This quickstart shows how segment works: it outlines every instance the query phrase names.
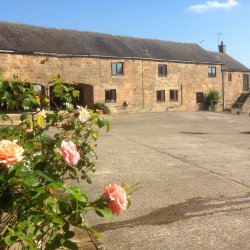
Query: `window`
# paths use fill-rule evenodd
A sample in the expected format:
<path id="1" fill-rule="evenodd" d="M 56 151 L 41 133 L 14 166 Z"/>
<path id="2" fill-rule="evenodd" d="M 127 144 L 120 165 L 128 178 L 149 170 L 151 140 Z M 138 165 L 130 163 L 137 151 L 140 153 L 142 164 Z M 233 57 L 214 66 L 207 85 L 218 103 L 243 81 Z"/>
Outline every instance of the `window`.
<path id="1" fill-rule="evenodd" d="M 158 76 L 167 76 L 167 65 L 163 65 L 159 64 L 158 67 Z"/>
<path id="2" fill-rule="evenodd" d="M 202 92 L 197 92 L 196 95 L 196 102 L 199 103 L 203 103 L 204 101 L 204 93 Z"/>
<path id="3" fill-rule="evenodd" d="M 228 81 L 232 81 L 232 74 L 230 73 L 228 73 Z"/>
<path id="4" fill-rule="evenodd" d="M 208 77 L 216 77 L 216 67 L 209 66 L 208 69 Z"/>
<path id="5" fill-rule="evenodd" d="M 159 90 L 157 91 L 156 92 L 157 102 L 165 102 L 165 90 Z"/>
<path id="6" fill-rule="evenodd" d="M 122 62 L 118 62 L 116 63 L 112 63 L 111 65 L 112 71 L 112 75 L 123 75 L 123 64 Z"/>
<path id="7" fill-rule="evenodd" d="M 116 102 L 116 89 L 108 89 L 110 90 L 105 90 L 105 102 Z"/>
<path id="8" fill-rule="evenodd" d="M 178 101 L 178 90 L 170 90 L 170 101 Z"/>
<path id="9" fill-rule="evenodd" d="M 247 74 L 243 74 L 243 91 L 249 91 L 249 75 Z"/>

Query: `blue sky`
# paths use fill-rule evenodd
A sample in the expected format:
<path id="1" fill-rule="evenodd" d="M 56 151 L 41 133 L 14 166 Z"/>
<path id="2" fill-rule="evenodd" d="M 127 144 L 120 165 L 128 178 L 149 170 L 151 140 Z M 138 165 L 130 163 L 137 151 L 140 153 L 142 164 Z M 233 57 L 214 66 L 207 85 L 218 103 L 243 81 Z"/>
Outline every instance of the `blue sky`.
<path id="1" fill-rule="evenodd" d="M 219 37 L 227 46 L 227 53 L 232 56 L 250 68 L 250 0 L 185 0 L 125 0 L 121 1 L 115 0 L 39 0 L 0 0 L 1 8 L 0 20 L 4 21 L 37 25 L 42 26 L 90 31 L 146 38 L 153 38 L 172 41 L 185 42 L 190 42 L 200 44 L 204 49 L 216 51 L 218 43 L 218 33 L 220 33 Z"/>

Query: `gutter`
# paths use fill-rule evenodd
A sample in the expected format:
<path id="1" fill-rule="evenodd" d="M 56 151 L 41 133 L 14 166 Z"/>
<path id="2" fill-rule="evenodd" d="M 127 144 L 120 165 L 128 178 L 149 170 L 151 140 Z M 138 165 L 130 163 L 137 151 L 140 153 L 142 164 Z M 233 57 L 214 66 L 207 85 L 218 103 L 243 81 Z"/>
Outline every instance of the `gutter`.
<path id="1" fill-rule="evenodd" d="M 65 53 L 61 54 L 62 53 L 43 52 L 31 52 L 27 51 L 23 52 L 21 51 L 7 50 L 0 50 L 0 53 L 8 53 L 19 54 L 36 55 L 40 55 L 56 57 L 75 57 L 84 58 L 88 57 L 93 58 L 101 58 L 118 59 L 122 59 L 141 60 L 157 61 L 162 62 L 171 62 L 197 64 L 203 64 L 216 65 L 220 65 L 223 63 L 215 62 L 203 62 L 184 60 L 173 60 L 152 58 L 146 57 L 148 58 L 140 57 L 132 57 L 112 56 L 99 55 L 91 54 L 85 54 L 80 55 L 76 54 L 69 54 Z"/>

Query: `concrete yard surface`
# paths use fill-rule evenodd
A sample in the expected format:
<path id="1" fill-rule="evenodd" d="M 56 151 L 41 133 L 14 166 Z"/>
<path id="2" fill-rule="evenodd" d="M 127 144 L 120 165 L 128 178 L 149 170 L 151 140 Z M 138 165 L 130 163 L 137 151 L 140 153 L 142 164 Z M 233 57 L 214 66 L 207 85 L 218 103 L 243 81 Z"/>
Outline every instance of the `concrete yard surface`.
<path id="1" fill-rule="evenodd" d="M 111 124 L 111 130 L 107 135 L 104 131 L 99 138 L 97 149 L 98 158 L 96 162 L 97 170 L 93 178 L 93 185 L 86 187 L 93 199 L 102 193 L 103 187 L 109 183 L 120 183 L 124 180 L 134 179 L 140 182 L 141 189 L 133 194 L 131 208 L 123 214 L 116 217 L 110 222 L 92 215 L 88 218 L 90 223 L 106 237 L 103 243 L 108 250 L 149 249 L 196 249 L 250 249 L 250 127 L 250 117 L 199 111 L 184 111 L 182 112 L 146 113 L 122 114 L 107 116 Z"/>

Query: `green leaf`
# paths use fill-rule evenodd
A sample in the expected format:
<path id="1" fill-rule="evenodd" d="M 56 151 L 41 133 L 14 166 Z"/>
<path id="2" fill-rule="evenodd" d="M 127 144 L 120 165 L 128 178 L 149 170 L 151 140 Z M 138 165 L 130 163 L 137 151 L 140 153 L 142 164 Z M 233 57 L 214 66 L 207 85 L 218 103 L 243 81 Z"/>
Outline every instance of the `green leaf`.
<path id="1" fill-rule="evenodd" d="M 27 175 L 23 176 L 23 183 L 28 186 L 36 186 L 40 183 L 39 182 L 32 174 L 25 174 Z"/>
<path id="2" fill-rule="evenodd" d="M 24 150 L 25 149 L 29 151 L 32 151 L 34 148 L 35 147 L 33 141 L 27 141 L 24 146 Z"/>
<path id="3" fill-rule="evenodd" d="M 111 210 L 107 208 L 96 208 L 95 210 L 97 214 L 101 217 L 104 217 L 111 221 L 113 217 L 112 214 Z"/>
<path id="4" fill-rule="evenodd" d="M 87 202 L 87 195 L 85 191 L 83 190 L 78 186 L 69 186 L 67 189 L 72 195 L 76 200 L 83 202 Z"/>
<path id="5" fill-rule="evenodd" d="M 24 235 L 20 236 L 19 238 L 29 246 L 30 250 L 36 250 L 37 249 L 35 243 L 33 242 L 31 237 Z"/>
<path id="6" fill-rule="evenodd" d="M 53 250 L 58 249 L 62 246 L 61 245 L 60 239 L 56 238 L 52 239 L 54 240 L 49 241 L 46 245 L 46 246 L 45 250 Z"/>
<path id="7" fill-rule="evenodd" d="M 27 98 L 23 100 L 22 105 L 25 110 L 30 109 L 33 107 L 35 103 L 34 99 L 31 99 Z"/>
<path id="8" fill-rule="evenodd" d="M 7 235 L 8 236 L 4 237 L 4 242 L 9 246 L 10 246 L 19 238 L 17 236 Z"/>
<path id="9" fill-rule="evenodd" d="M 78 226 L 82 224 L 82 218 L 80 214 L 80 212 L 76 212 L 76 213 L 70 215 L 69 220 L 70 223 L 74 226 Z"/>
<path id="10" fill-rule="evenodd" d="M 69 230 L 70 226 L 69 222 L 66 222 L 63 226 L 63 231 L 66 232 Z"/>
<path id="11" fill-rule="evenodd" d="M 103 128 L 101 127 L 105 126 L 105 119 L 103 118 L 98 118 L 97 124 L 99 128 Z"/>
<path id="12" fill-rule="evenodd" d="M 69 112 L 74 110 L 74 107 L 72 103 L 68 102 L 66 102 L 66 108 L 68 112 L 69 110 Z"/>
<path id="13" fill-rule="evenodd" d="M 20 116 L 20 120 L 23 121 L 28 120 L 29 117 L 28 114 L 24 113 Z"/>
<path id="14" fill-rule="evenodd" d="M 109 132 L 110 130 L 110 124 L 106 119 L 106 132 Z"/>
<path id="15" fill-rule="evenodd" d="M 78 250 L 79 249 L 76 243 L 72 242 L 73 241 L 66 240 L 63 244 L 63 246 L 71 250 Z"/>
<path id="16" fill-rule="evenodd" d="M 38 204 L 42 204 L 43 202 L 44 201 L 51 196 L 50 195 L 49 193 L 43 193 L 39 195 L 36 200 Z"/>
<path id="17" fill-rule="evenodd" d="M 39 170 L 35 170 L 34 172 L 34 176 L 35 175 L 42 177 L 46 180 L 50 182 L 53 182 L 55 180 L 51 178 L 47 175 L 41 171 Z"/>
<path id="18" fill-rule="evenodd" d="M 75 98 L 79 96 L 80 91 L 76 90 L 73 90 L 72 93 L 73 97 Z"/>
<path id="19" fill-rule="evenodd" d="M 76 234 L 72 231 L 68 231 L 64 234 L 64 238 L 69 239 L 69 238 L 73 238 L 75 235 Z"/>
<path id="20" fill-rule="evenodd" d="M 58 225 L 63 225 L 64 223 L 64 221 L 62 220 L 63 219 L 58 216 L 54 216 L 53 219 L 53 223 L 60 224 Z"/>
<path id="21" fill-rule="evenodd" d="M 64 214 L 67 214 L 68 215 L 72 213 L 72 207 L 70 206 L 71 205 L 65 202 L 59 202 L 59 207 L 60 211 Z"/>
<path id="22" fill-rule="evenodd" d="M 99 135 L 98 131 L 93 131 L 92 130 L 91 135 L 94 140 L 97 140 Z"/>
<path id="23" fill-rule="evenodd" d="M 101 239 L 102 240 L 104 240 L 104 236 L 96 230 L 93 228 L 89 226 L 90 227 L 85 228 L 89 231 L 95 236 Z"/>

